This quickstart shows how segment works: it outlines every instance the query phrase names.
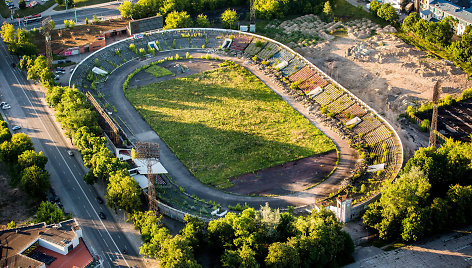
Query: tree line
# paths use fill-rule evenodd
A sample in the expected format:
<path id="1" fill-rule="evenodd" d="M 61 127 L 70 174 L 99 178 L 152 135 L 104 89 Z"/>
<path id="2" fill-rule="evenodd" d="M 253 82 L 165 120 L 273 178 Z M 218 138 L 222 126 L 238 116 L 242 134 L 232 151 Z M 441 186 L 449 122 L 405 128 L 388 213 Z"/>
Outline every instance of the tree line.
<path id="1" fill-rule="evenodd" d="M 159 15 L 166 16 L 173 12 L 186 12 L 191 15 L 201 14 L 205 12 L 213 11 L 233 7 L 243 6 L 249 9 L 249 1 L 245 0 L 157 0 L 140 0 L 134 4 L 130 1 L 126 1 L 121 4 L 119 8 L 122 16 L 126 18 L 139 19 Z M 315 14 L 320 14 L 324 7 L 326 1 L 318 0 L 300 0 L 296 1 L 280 0 L 255 0 L 254 5 L 257 16 L 264 19 L 283 18 L 289 15 L 297 15 L 314 13 Z M 331 5 L 335 4 L 332 1 Z"/>
<path id="2" fill-rule="evenodd" d="M 405 241 L 416 241 L 430 234 L 451 228 L 472 223 L 472 182 L 472 143 L 466 143 L 449 139 L 439 148 L 428 147 L 417 150 L 414 155 L 407 163 L 394 183 L 390 184 L 383 190 L 380 200 L 370 205 L 363 217 L 363 222 L 378 231 L 380 239 L 401 239 Z"/>
<path id="3" fill-rule="evenodd" d="M 319 267 L 343 265 L 351 261 L 354 247 L 351 237 L 345 232 L 341 230 L 342 224 L 338 222 L 334 214 L 326 209 L 312 212 L 309 216 L 296 218 L 289 213 L 281 213 L 277 210 L 272 210 L 267 204 L 257 211 L 252 208 L 245 209 L 241 214 L 229 213 L 222 218 L 213 220 L 206 224 L 199 219 L 188 215 L 185 218 L 185 227 L 175 236 L 169 234 L 169 231 L 160 224 L 160 219 L 152 211 L 135 213 L 129 218 L 140 232 L 144 242 L 140 253 L 150 257 L 159 258 L 163 267 L 202 267 L 197 261 L 198 257 L 206 255 L 214 261 L 213 265 L 228 267 Z"/>
<path id="4" fill-rule="evenodd" d="M 106 140 L 103 136 L 97 120 L 97 114 L 87 100 L 84 94 L 74 88 L 64 87 L 55 85 L 52 73 L 47 67 L 47 58 L 43 56 L 25 56 L 20 60 L 19 67 L 27 71 L 28 79 L 32 79 L 39 80 L 46 89 L 46 100 L 49 105 L 55 109 L 57 120 L 65 131 L 66 136 L 70 138 L 80 151 L 85 165 L 90 171 L 83 177 L 87 183 L 92 184 L 98 180 L 104 180 L 107 184 L 106 200 L 108 205 L 113 208 L 121 208 L 129 212 L 139 209 L 141 206 L 141 191 L 137 182 L 129 176 L 128 167 L 126 163 L 122 162 L 115 157 L 106 146 Z"/>
<path id="5" fill-rule="evenodd" d="M 5 43 L 8 45 L 8 49 L 11 54 L 20 55 L 36 55 L 38 51 L 36 46 L 31 42 L 31 34 L 28 30 L 24 29 L 15 29 L 13 25 L 6 23 L 5 21 L 1 27 L 0 35 Z"/>

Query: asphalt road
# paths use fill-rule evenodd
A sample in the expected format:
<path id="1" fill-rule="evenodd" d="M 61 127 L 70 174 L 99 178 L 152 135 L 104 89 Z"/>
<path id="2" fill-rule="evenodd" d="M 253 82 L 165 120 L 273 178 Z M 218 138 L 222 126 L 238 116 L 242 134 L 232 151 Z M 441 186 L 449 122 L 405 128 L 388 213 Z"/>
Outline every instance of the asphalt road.
<path id="1" fill-rule="evenodd" d="M 51 184 L 64 206 L 65 211 L 73 214 L 82 228 L 84 240 L 92 255 L 97 256 L 103 263 L 103 267 L 119 267 L 144 266 L 138 258 L 138 250 L 134 248 L 114 220 L 110 211 L 104 204 L 99 204 L 96 198 L 97 194 L 94 188 L 83 182 L 84 168 L 79 160 L 78 151 L 71 158 L 66 151 L 72 148 L 70 140 L 66 139 L 52 115 L 53 111 L 46 105 L 42 87 L 26 80 L 25 75 L 17 68 L 11 68 L 11 62 L 15 60 L 7 51 L 5 44 L 0 42 L 0 58 L 4 60 L 0 61 L 0 100 L 7 102 L 11 105 L 11 109 L 3 111 L 4 119 L 9 123 L 10 129 L 15 125 L 22 126 L 21 132 L 25 133 L 31 137 L 37 151 L 43 151 L 49 160 L 45 168 L 49 171 Z M 107 216 L 106 220 L 99 219 L 98 212 L 103 212 Z M 122 250 L 126 250 L 127 255 L 123 254 Z"/>
<path id="2" fill-rule="evenodd" d="M 119 3 L 114 2 L 107 5 L 96 7 L 86 7 L 80 8 L 59 12 L 56 14 L 51 15 L 51 19 L 54 20 L 56 28 L 64 28 L 64 20 L 72 20 L 76 21 L 76 24 L 84 24 L 87 17 L 90 24 L 92 21 L 93 15 L 95 15 L 99 18 L 107 18 L 121 15 L 118 9 Z M 24 25 L 21 18 L 20 21 L 20 27 L 28 29 L 39 28 L 41 25 L 41 21 L 33 22 Z M 18 28 L 18 20 L 11 21 L 7 20 Z"/>

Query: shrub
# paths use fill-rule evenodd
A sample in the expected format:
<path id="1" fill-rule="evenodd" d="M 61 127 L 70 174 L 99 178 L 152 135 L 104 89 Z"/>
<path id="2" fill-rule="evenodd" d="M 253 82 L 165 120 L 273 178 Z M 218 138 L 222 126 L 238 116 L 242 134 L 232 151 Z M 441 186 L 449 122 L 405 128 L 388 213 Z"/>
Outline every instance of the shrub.
<path id="1" fill-rule="evenodd" d="M 134 44 L 135 43 L 131 43 L 129 46 L 129 49 L 134 52 L 136 53 L 136 48 Z"/>
<path id="2" fill-rule="evenodd" d="M 140 48 L 139 50 L 139 54 L 140 56 L 144 56 L 146 53 L 145 49 L 144 48 Z"/>
<path id="3" fill-rule="evenodd" d="M 425 118 L 422 122 L 421 120 L 420 126 L 420 130 L 423 132 L 427 132 L 429 128 L 431 123 L 430 124 L 430 120 L 426 119 Z"/>

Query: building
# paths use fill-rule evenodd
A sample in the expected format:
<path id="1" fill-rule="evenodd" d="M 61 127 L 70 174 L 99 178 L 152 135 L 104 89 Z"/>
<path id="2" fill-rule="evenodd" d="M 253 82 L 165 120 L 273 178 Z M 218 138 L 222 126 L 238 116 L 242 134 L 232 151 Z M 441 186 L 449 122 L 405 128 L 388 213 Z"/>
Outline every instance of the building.
<path id="1" fill-rule="evenodd" d="M 93 261 L 93 259 L 81 238 L 82 236 L 82 230 L 74 219 L 71 219 L 57 224 L 49 225 L 42 223 L 28 226 L 2 230 L 0 232 L 0 267 L 38 267 L 42 268 L 51 267 L 84 267 Z"/>
<path id="2" fill-rule="evenodd" d="M 457 20 L 457 23 L 454 30 L 457 35 L 461 35 L 464 33 L 466 26 L 467 26 L 472 24 L 472 8 L 468 8 L 459 6 L 448 1 L 442 0 L 421 0 L 421 7 L 420 18 L 430 21 L 439 21 L 446 17 L 451 17 Z"/>

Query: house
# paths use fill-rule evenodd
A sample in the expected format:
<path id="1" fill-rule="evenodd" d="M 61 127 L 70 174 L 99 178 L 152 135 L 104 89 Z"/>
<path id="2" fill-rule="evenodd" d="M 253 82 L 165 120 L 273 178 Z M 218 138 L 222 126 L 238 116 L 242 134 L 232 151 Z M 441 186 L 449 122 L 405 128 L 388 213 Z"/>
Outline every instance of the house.
<path id="1" fill-rule="evenodd" d="M 467 8 L 459 6 L 448 1 L 442 0 L 421 0 L 421 8 L 420 17 L 426 20 L 431 21 L 439 21 L 446 17 L 451 17 L 457 20 L 457 23 L 454 30 L 456 34 L 460 36 L 464 33 L 466 26 L 471 25 L 472 23 L 472 8 Z"/>
<path id="2" fill-rule="evenodd" d="M 43 223 L 28 226 L 2 230 L 0 232 L 0 267 L 37 267 L 44 268 L 48 267 L 69 266 L 84 267 L 93 261 L 93 259 L 81 238 L 82 236 L 82 230 L 74 219 L 71 219 L 57 224 L 47 225 Z"/>

